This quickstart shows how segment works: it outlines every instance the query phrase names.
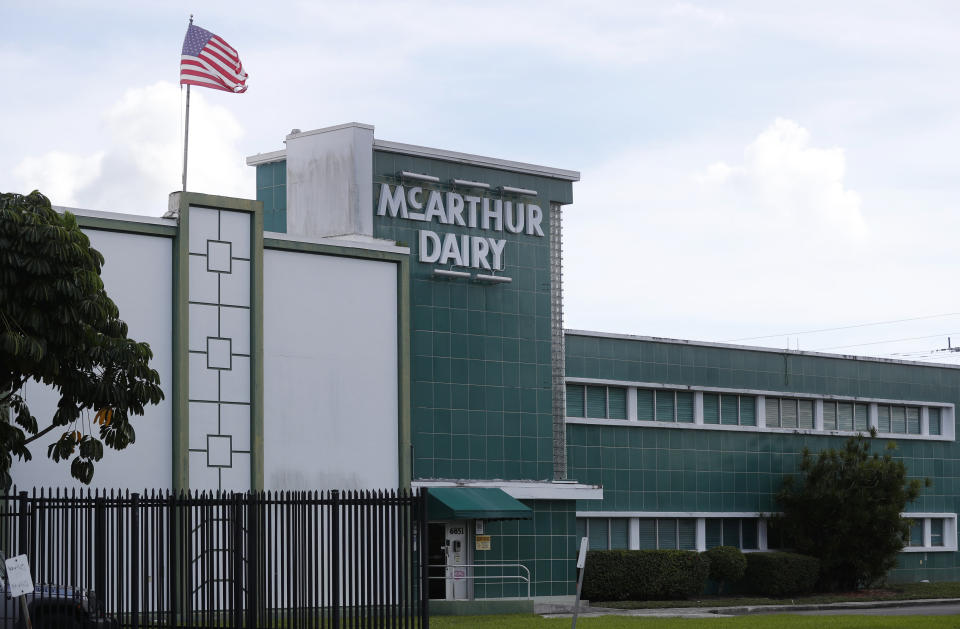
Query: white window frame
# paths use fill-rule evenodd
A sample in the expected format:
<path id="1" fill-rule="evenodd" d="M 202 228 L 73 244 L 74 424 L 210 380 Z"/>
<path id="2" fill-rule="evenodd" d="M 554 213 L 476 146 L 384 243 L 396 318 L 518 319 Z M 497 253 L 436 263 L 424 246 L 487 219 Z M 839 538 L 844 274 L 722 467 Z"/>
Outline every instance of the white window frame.
<path id="1" fill-rule="evenodd" d="M 905 546 L 902 551 L 906 553 L 927 552 L 954 552 L 958 551 L 957 534 L 957 513 L 915 513 L 909 512 L 900 514 L 905 519 L 910 519 L 922 522 L 923 536 L 923 544 L 918 546 Z M 945 543 L 941 546 L 931 546 L 931 519 L 944 519 L 943 541 Z"/>
<path id="2" fill-rule="evenodd" d="M 921 415 L 921 434 L 878 432 L 878 438 L 904 440 L 944 441 L 955 442 L 955 405 L 950 403 L 910 400 L 900 400 L 846 396 L 815 396 L 790 392 L 679 385 L 659 383 L 580 378 L 566 378 L 565 383 L 575 385 L 597 385 L 627 388 L 627 419 L 609 419 L 566 417 L 565 422 L 573 424 L 611 425 L 640 427 L 651 426 L 678 429 L 691 429 L 798 434 L 849 436 L 864 433 L 856 430 L 825 429 L 823 425 L 823 402 L 841 402 L 867 405 L 868 428 L 878 428 L 878 405 L 892 406 L 919 407 Z M 738 424 L 705 424 L 703 412 L 703 393 L 755 397 L 756 426 L 744 426 L 739 424 L 740 399 L 738 401 Z M 812 400 L 814 404 L 814 428 L 783 428 L 766 425 L 765 401 L 767 397 L 803 400 Z M 638 420 L 637 415 L 637 389 L 648 389 L 674 393 L 674 421 Z M 676 392 L 692 392 L 694 396 L 694 423 L 681 423 L 676 421 Z M 938 408 L 941 412 L 941 435 L 929 434 L 929 408 Z"/>

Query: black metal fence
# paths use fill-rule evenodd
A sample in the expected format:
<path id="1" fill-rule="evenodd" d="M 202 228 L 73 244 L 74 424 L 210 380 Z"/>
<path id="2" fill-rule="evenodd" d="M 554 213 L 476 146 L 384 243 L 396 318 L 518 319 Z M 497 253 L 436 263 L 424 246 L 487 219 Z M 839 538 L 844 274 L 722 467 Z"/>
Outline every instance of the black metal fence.
<path id="1" fill-rule="evenodd" d="M 428 605 L 425 494 L 390 490 L 369 492 L 164 493 L 41 492 L 0 495 L 0 548 L 9 556 L 27 554 L 35 583 L 56 585 L 47 592 L 80 600 L 84 591 L 93 590 L 104 611 L 127 627 L 229 627 L 233 628 L 382 627 L 429 628 Z M 19 606 L 7 602 L 0 614 L 20 618 Z"/>

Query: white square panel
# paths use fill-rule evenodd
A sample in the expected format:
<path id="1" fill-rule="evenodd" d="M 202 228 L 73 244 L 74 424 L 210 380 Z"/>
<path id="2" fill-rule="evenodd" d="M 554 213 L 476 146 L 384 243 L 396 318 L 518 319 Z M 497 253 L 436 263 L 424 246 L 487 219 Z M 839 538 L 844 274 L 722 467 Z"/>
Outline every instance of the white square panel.
<path id="1" fill-rule="evenodd" d="M 250 310 L 246 308 L 228 307 L 221 307 L 219 311 L 220 325 L 220 332 L 219 336 L 232 338 L 232 350 L 234 354 L 250 354 Z"/>
<path id="2" fill-rule="evenodd" d="M 207 435 L 207 465 L 214 467 L 230 467 L 232 464 L 232 438 L 228 435 L 224 436 L 220 435 Z"/>
<path id="3" fill-rule="evenodd" d="M 215 272 L 231 273 L 231 243 L 222 241 L 207 240 L 207 270 Z"/>
<path id="4" fill-rule="evenodd" d="M 189 400 L 217 401 L 219 397 L 219 381 L 218 377 L 219 371 L 206 368 L 206 354 L 190 353 L 189 358 Z"/>
<path id="5" fill-rule="evenodd" d="M 221 489 L 227 491 L 235 491 L 242 492 L 249 491 L 251 474 L 250 467 L 250 454 L 238 453 L 234 452 L 232 456 L 232 466 L 228 468 L 220 468 L 221 484 Z"/>
<path id="6" fill-rule="evenodd" d="M 207 337 L 215 337 L 220 336 L 218 328 L 218 310 L 217 306 L 197 304 L 189 304 L 189 349 L 193 351 L 207 351 L 206 342 Z"/>
<path id="7" fill-rule="evenodd" d="M 220 274 L 220 303 L 238 306 L 250 306 L 250 262 L 239 260 L 232 260 L 232 274 Z"/>
<path id="8" fill-rule="evenodd" d="M 250 406 L 246 404 L 220 404 L 220 434 L 230 434 L 233 438 L 233 451 L 241 450 L 250 451 Z"/>
<path id="9" fill-rule="evenodd" d="M 193 253 L 206 254 L 207 248 L 206 244 L 208 240 L 215 240 L 219 239 L 218 211 L 213 209 L 191 207 L 189 210 L 189 252 Z"/>
<path id="10" fill-rule="evenodd" d="M 189 454 L 189 485 L 191 490 L 214 490 L 219 489 L 220 483 L 220 475 L 217 468 L 207 466 L 207 451 L 196 452 L 192 451 Z"/>
<path id="11" fill-rule="evenodd" d="M 220 371 L 221 376 L 220 383 L 220 399 L 224 401 L 246 403 L 250 403 L 250 361 L 249 357 L 233 356 L 232 361 L 232 369 L 228 371 Z"/>
<path id="12" fill-rule="evenodd" d="M 228 370 L 232 368 L 231 359 L 231 340 L 228 338 L 223 338 L 207 337 L 207 367 L 213 369 L 221 369 Z"/>
<path id="13" fill-rule="evenodd" d="M 207 271 L 206 264 L 206 256 L 197 256 L 191 255 L 189 258 L 189 294 L 188 299 L 191 301 L 214 303 L 218 303 L 218 278 L 220 274 Z"/>
<path id="14" fill-rule="evenodd" d="M 233 242 L 233 258 L 250 258 L 251 216 L 248 212 L 223 210 L 220 214 L 220 240 Z"/>
<path id="15" fill-rule="evenodd" d="M 207 446 L 206 435 L 219 433 L 218 403 L 189 402 L 189 449 L 205 450 Z"/>

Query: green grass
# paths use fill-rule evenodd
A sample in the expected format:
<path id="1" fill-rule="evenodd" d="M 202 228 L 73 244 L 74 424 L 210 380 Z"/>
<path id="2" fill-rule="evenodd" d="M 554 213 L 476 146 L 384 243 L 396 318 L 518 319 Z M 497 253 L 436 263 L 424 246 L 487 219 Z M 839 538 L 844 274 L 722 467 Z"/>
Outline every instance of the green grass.
<path id="1" fill-rule="evenodd" d="M 577 624 L 578 629 L 700 629 L 764 629 L 774 627 L 778 629 L 871 629 L 901 629 L 905 627 L 912 629 L 939 629 L 960 627 L 960 616 L 823 616 L 762 615 L 736 617 L 696 619 L 611 616 L 580 618 Z M 571 618 L 544 618 L 532 615 L 508 615 L 504 616 L 455 616 L 433 617 L 429 620 L 431 629 L 494 629 L 559 629 L 571 626 Z"/>
<path id="2" fill-rule="evenodd" d="M 849 593 L 819 594 L 789 598 L 772 598 L 741 596 L 715 597 L 704 597 L 690 600 L 591 602 L 592 606 L 619 609 L 646 609 L 704 607 L 723 607 L 769 605 L 814 604 L 825 604 L 843 602 L 857 602 L 949 598 L 960 598 L 960 582 L 942 582 L 940 583 L 916 583 L 895 585 L 881 590 L 870 590 Z"/>

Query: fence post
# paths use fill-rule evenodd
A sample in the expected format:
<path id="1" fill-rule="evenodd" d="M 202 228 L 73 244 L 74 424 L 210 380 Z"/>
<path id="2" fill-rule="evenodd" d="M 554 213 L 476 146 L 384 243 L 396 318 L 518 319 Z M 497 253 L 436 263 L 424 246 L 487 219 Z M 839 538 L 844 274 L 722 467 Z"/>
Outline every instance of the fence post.
<path id="1" fill-rule="evenodd" d="M 422 629 L 429 629 L 429 562 L 428 555 L 429 551 L 428 536 L 427 497 L 428 488 L 422 486 L 419 491 L 418 509 L 417 509 L 420 570 L 421 622 Z"/>
<path id="2" fill-rule="evenodd" d="M 331 577 L 332 593 L 332 625 L 335 629 L 340 627 L 340 564 L 339 549 L 340 544 L 339 540 L 340 532 L 340 496 L 338 490 L 331 490 L 331 569 L 332 573 Z"/>
<path id="3" fill-rule="evenodd" d="M 232 593 L 233 627 L 240 628 L 243 624 L 244 615 L 243 611 L 244 571 L 243 520 L 243 496 L 238 492 L 233 492 L 232 499 L 231 528 L 233 532 L 232 549 L 232 559 L 233 563 L 232 580 L 233 589 Z"/>
<path id="4" fill-rule="evenodd" d="M 140 623 L 140 567 L 140 545 L 139 526 L 140 522 L 139 511 L 139 503 L 140 495 L 133 492 L 130 496 L 130 560 L 131 572 L 130 577 L 131 599 L 131 629 L 139 629 Z"/>
<path id="5" fill-rule="evenodd" d="M 28 495 L 26 491 L 20 492 L 18 523 L 18 550 L 17 554 L 27 554 L 32 565 L 34 562 L 34 558 L 28 550 L 29 540 L 29 523 L 28 510 L 29 508 Z"/>
<path id="6" fill-rule="evenodd" d="M 257 626 L 257 614 L 259 578 L 257 572 L 257 562 L 259 550 L 258 545 L 258 511 L 257 507 L 258 499 L 252 492 L 247 495 L 246 573 L 246 627 L 253 629 Z"/>
<path id="7" fill-rule="evenodd" d="M 106 506 L 104 498 L 97 497 L 95 501 L 94 518 L 94 589 L 99 603 L 105 607 L 106 599 L 106 562 L 107 550 L 106 533 L 107 529 L 106 520 Z"/>

